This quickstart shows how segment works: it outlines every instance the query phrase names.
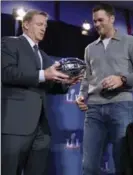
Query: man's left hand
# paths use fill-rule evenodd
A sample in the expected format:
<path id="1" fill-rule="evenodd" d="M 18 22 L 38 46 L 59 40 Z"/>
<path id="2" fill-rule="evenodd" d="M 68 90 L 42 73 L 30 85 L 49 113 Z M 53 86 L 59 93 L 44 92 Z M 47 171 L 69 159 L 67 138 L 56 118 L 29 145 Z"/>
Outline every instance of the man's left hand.
<path id="1" fill-rule="evenodd" d="M 123 83 L 120 76 L 110 75 L 112 76 L 109 76 L 103 79 L 102 84 L 104 89 L 109 89 L 110 90 L 118 88 L 122 86 L 123 84 Z"/>

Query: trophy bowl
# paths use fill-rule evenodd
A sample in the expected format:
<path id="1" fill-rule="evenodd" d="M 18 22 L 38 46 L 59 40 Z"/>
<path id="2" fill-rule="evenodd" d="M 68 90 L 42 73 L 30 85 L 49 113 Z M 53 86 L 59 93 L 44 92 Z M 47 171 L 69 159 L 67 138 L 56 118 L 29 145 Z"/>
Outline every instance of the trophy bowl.
<path id="1" fill-rule="evenodd" d="M 76 58 L 63 58 L 58 61 L 60 64 L 58 71 L 59 69 L 61 72 L 66 74 L 71 77 L 71 78 L 76 77 L 84 73 L 86 68 L 86 65 L 84 61 L 80 59 Z"/>

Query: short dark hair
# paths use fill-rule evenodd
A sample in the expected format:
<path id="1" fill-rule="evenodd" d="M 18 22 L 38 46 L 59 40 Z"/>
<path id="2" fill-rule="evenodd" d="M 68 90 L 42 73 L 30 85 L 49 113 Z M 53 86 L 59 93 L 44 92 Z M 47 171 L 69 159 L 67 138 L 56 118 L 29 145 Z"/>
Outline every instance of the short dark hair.
<path id="1" fill-rule="evenodd" d="M 93 13 L 99 11 L 99 10 L 103 10 L 106 11 L 107 14 L 115 16 L 115 11 L 113 7 L 111 5 L 107 4 L 98 4 L 100 5 L 96 5 L 92 10 Z"/>

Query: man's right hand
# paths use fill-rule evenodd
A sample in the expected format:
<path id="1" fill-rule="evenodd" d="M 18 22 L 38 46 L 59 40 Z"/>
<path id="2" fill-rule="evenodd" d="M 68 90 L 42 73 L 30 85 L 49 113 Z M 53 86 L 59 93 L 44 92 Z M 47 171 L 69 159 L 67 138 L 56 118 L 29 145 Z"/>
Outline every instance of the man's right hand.
<path id="1" fill-rule="evenodd" d="M 46 80 L 54 80 L 58 81 L 65 82 L 68 80 L 69 76 L 65 74 L 60 72 L 61 71 L 56 70 L 59 68 L 60 64 L 60 63 L 57 62 L 48 68 L 44 70 L 44 75 Z"/>
<path id="2" fill-rule="evenodd" d="M 83 96 L 79 96 L 76 101 L 76 103 L 80 109 L 80 110 L 85 111 L 89 110 L 88 109 L 87 105 L 85 104 L 85 100 Z"/>

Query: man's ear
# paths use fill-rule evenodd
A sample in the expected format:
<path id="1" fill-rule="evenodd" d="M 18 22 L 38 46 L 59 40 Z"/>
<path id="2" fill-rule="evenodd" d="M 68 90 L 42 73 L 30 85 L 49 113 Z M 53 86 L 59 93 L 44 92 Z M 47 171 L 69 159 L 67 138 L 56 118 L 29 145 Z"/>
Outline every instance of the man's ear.
<path id="1" fill-rule="evenodd" d="M 29 22 L 27 21 L 26 20 L 23 24 L 23 26 L 27 31 L 29 27 Z"/>
<path id="2" fill-rule="evenodd" d="M 111 19 L 112 24 L 114 24 L 115 20 L 115 15 L 114 17 L 112 14 Z"/>

